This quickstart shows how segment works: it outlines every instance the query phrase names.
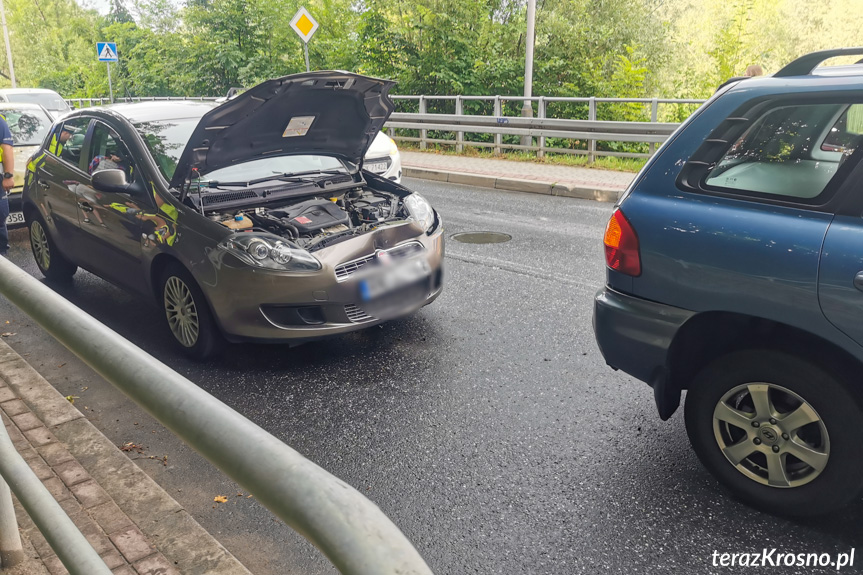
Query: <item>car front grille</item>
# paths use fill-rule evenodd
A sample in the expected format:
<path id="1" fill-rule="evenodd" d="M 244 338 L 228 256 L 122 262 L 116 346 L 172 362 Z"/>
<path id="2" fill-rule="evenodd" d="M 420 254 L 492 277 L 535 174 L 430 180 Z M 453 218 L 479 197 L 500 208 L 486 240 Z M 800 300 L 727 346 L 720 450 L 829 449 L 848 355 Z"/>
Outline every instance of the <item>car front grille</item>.
<path id="1" fill-rule="evenodd" d="M 381 250 L 375 253 L 337 265 L 335 269 L 336 280 L 340 282 L 347 280 L 352 275 L 375 259 L 380 252 L 387 252 L 393 260 L 403 259 L 421 253 L 424 249 L 423 245 L 418 242 L 411 242 L 399 245 L 388 250 Z"/>
<path id="2" fill-rule="evenodd" d="M 366 312 L 354 304 L 349 304 L 345 306 L 345 311 L 350 321 L 357 323 L 373 320 L 374 318 L 366 313 Z"/>

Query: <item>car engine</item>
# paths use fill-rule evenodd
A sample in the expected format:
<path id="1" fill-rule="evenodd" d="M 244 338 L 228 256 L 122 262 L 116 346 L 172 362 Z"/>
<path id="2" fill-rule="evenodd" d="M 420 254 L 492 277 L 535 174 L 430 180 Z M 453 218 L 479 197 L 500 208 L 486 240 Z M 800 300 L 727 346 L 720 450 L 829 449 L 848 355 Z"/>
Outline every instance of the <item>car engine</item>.
<path id="1" fill-rule="evenodd" d="M 270 207 L 259 207 L 206 213 L 210 219 L 237 231 L 266 231 L 285 238 L 298 247 L 313 251 L 368 232 L 382 225 L 407 220 L 409 215 L 399 195 L 365 188 L 349 190 L 341 196 L 304 198 Z"/>

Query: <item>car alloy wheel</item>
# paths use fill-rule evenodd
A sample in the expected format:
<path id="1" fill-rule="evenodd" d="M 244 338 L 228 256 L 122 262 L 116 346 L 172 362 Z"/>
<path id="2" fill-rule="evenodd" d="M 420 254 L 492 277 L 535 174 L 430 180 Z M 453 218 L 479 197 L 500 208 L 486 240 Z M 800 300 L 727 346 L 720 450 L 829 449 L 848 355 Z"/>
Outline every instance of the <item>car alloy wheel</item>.
<path id="1" fill-rule="evenodd" d="M 185 347 L 190 348 L 197 343 L 200 332 L 200 326 L 197 308 L 191 290 L 180 278 L 173 276 L 166 281 L 164 292 L 164 304 L 169 326 L 176 339 Z"/>
<path id="2" fill-rule="evenodd" d="M 47 235 L 40 222 L 38 220 L 31 222 L 30 229 L 30 242 L 34 257 L 41 270 L 45 270 L 50 269 L 51 259 L 51 252 L 48 241 Z"/>
<path id="3" fill-rule="evenodd" d="M 204 295 L 191 273 L 177 262 L 169 262 L 160 275 L 160 295 L 168 328 L 179 347 L 186 355 L 199 360 L 211 357 L 224 345 L 225 341 L 213 317 Z"/>
<path id="4" fill-rule="evenodd" d="M 28 219 L 30 243 L 32 252 L 37 265 L 43 275 L 50 280 L 57 281 L 69 281 L 76 271 L 77 266 L 65 258 L 57 249 L 47 230 L 43 220 L 38 214 Z"/>
<path id="5" fill-rule="evenodd" d="M 727 392 L 716 405 L 713 416 L 713 426 L 716 442 L 729 462 L 747 477 L 762 484 L 780 488 L 799 487 L 817 478 L 826 467 L 830 454 L 830 442 L 826 426 L 814 408 L 799 395 L 779 385 L 758 382 L 740 385 Z"/>
<path id="6" fill-rule="evenodd" d="M 795 516 L 815 516 L 837 510 L 857 498 L 863 489 L 863 444 L 859 436 L 863 423 L 863 396 L 855 385 L 856 375 L 841 356 L 823 350 L 817 357 L 819 361 L 807 359 L 801 350 L 793 353 L 769 349 L 747 349 L 720 356 L 701 370 L 690 383 L 684 406 L 686 428 L 692 447 L 705 467 L 740 500 L 752 506 L 778 515 Z"/>

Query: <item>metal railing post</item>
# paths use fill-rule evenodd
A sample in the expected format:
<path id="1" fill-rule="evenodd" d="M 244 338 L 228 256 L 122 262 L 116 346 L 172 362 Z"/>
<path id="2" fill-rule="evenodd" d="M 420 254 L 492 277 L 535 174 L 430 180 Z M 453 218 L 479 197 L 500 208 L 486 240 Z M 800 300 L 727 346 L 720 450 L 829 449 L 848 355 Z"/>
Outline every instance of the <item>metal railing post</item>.
<path id="1" fill-rule="evenodd" d="M 596 154 L 596 139 L 588 139 L 588 163 L 594 163 Z M 590 97 L 589 102 L 589 106 L 588 121 L 596 121 L 597 117 L 596 105 L 596 101 L 595 97 Z"/>
<path id="2" fill-rule="evenodd" d="M 460 131 L 456 131 L 456 151 L 459 153 L 463 152 L 464 146 L 464 132 Z M 461 95 L 457 95 L 455 101 L 455 114 L 458 116 L 463 115 L 463 103 Z"/>
<path id="3" fill-rule="evenodd" d="M 425 129 L 420 129 L 420 149 L 424 150 L 427 149 L 427 135 L 428 131 Z M 426 114 L 427 109 L 425 96 L 421 95 L 419 98 L 419 114 Z"/>
<path id="4" fill-rule="evenodd" d="M 540 95 L 538 102 L 538 118 L 543 119 L 546 117 L 546 102 L 544 97 Z M 537 158 L 541 160 L 544 156 L 545 142 L 545 136 L 540 136 L 538 139 L 538 143 Z"/>
<path id="5" fill-rule="evenodd" d="M 658 99 L 654 97 L 651 101 L 651 122 L 656 123 L 658 119 Z M 649 155 L 651 156 L 655 154 L 656 147 L 654 143 L 649 143 Z"/>
<path id="6" fill-rule="evenodd" d="M 0 474 L 8 482 L 8 486 L 16 495 L 22 506 L 36 525 L 52 549 L 71 575 L 113 575 L 97 553 L 52 495 L 17 451 L 10 438 L 4 424 L 0 424 Z M 13 266 L 15 265 L 5 261 L 0 265 Z"/>
<path id="7" fill-rule="evenodd" d="M 8 484 L 0 476 L 0 567 L 7 568 L 23 562 L 24 554 L 10 491 Z"/>
<path id="8" fill-rule="evenodd" d="M 499 94 L 494 97 L 494 116 L 498 118 L 498 122 L 501 123 L 502 113 L 501 98 Z M 501 153 L 502 136 L 499 132 L 494 135 L 494 155 L 500 155 Z"/>

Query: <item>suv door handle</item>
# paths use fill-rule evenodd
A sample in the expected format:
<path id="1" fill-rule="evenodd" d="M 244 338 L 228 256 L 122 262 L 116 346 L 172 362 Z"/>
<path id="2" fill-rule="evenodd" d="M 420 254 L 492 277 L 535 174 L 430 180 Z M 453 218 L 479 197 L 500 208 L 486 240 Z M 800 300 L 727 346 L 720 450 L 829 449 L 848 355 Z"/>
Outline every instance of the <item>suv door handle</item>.
<path id="1" fill-rule="evenodd" d="M 78 206 L 82 211 L 87 212 L 92 212 L 95 210 L 94 209 L 89 203 L 85 202 L 80 202 L 79 201 Z"/>
<path id="2" fill-rule="evenodd" d="M 863 271 L 859 271 L 855 276 L 853 282 L 854 287 L 861 291 L 863 291 Z"/>
<path id="3" fill-rule="evenodd" d="M 38 181 L 38 184 L 41 188 L 46 190 L 50 188 L 49 182 L 41 181 L 42 180 Z"/>

